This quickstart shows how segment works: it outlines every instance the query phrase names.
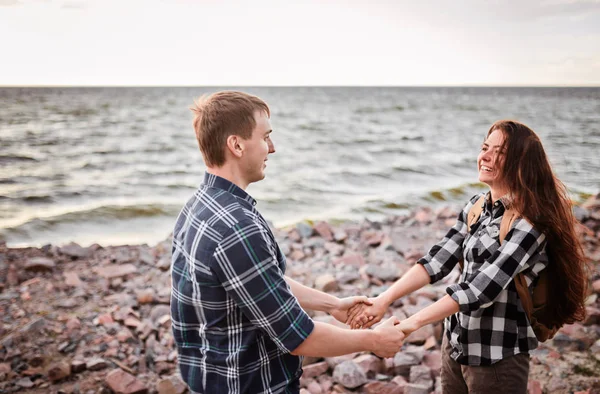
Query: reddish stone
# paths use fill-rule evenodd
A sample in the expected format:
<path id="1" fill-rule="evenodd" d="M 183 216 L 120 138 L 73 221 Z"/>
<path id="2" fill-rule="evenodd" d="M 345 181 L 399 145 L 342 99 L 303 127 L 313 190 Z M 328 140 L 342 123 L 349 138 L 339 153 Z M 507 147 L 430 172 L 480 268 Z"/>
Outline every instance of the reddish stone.
<path id="1" fill-rule="evenodd" d="M 336 279 L 333 275 L 329 274 L 324 274 L 319 276 L 315 279 L 314 288 L 327 293 L 338 290 L 338 284 Z"/>
<path id="2" fill-rule="evenodd" d="M 322 362 L 316 363 L 308 365 L 301 367 L 303 368 L 303 372 L 302 376 L 305 378 L 313 378 L 321 375 L 327 372 L 329 368 L 328 362 L 324 361 Z"/>
<path id="3" fill-rule="evenodd" d="M 98 275 L 106 279 L 111 279 L 128 275 L 137 272 L 137 268 L 132 264 L 125 264 L 121 265 L 113 265 L 101 267 L 97 267 L 93 269 Z"/>
<path id="4" fill-rule="evenodd" d="M 592 283 L 592 285 L 593 289 L 595 293 L 600 294 L 600 279 L 596 280 Z"/>
<path id="5" fill-rule="evenodd" d="M 111 314 L 109 313 L 104 313 L 106 314 L 99 315 L 97 318 L 97 325 L 106 325 L 114 323 L 114 321 Z"/>
<path id="6" fill-rule="evenodd" d="M 363 386 L 363 392 L 366 394 L 404 394 L 404 388 L 394 383 L 388 382 L 381 382 L 377 381 L 375 382 L 369 382 Z"/>
<path id="7" fill-rule="evenodd" d="M 137 299 L 138 303 L 143 304 L 151 304 L 154 300 L 155 297 L 154 290 L 150 288 L 146 289 L 143 289 L 136 292 Z"/>
<path id="8" fill-rule="evenodd" d="M 313 380 L 309 382 L 306 388 L 310 393 L 311 394 L 323 394 L 324 392 L 320 384 L 314 380 Z"/>
<path id="9" fill-rule="evenodd" d="M 540 382 L 536 380 L 530 380 L 528 383 L 528 394 L 541 394 L 543 393 L 542 386 Z"/>
<path id="10" fill-rule="evenodd" d="M 373 355 L 369 354 L 365 354 L 357 357 L 353 360 L 358 366 L 362 368 L 369 378 L 372 378 L 383 371 L 383 364 L 381 359 Z"/>
<path id="11" fill-rule="evenodd" d="M 61 362 L 50 365 L 47 371 L 48 378 L 51 382 L 55 382 L 71 375 L 71 365 L 66 362 Z"/>
<path id="12" fill-rule="evenodd" d="M 65 283 L 67 286 L 76 287 L 80 287 L 84 284 L 83 283 L 77 274 L 73 272 L 64 272 L 63 274 L 65 279 Z"/>
<path id="13" fill-rule="evenodd" d="M 133 328 L 136 328 L 140 326 L 141 324 L 141 323 L 138 319 L 131 317 L 127 317 L 124 322 L 125 326 Z"/>
<path id="14" fill-rule="evenodd" d="M 72 331 L 77 330 L 81 328 L 81 323 L 79 319 L 75 317 L 73 317 L 66 322 L 66 327 L 68 331 Z"/>
<path id="15" fill-rule="evenodd" d="M 16 267 L 14 264 L 11 264 L 8 269 L 7 276 L 6 275 L 8 285 L 12 287 L 17 286 L 19 283 L 19 279 Z"/>
<path id="16" fill-rule="evenodd" d="M 314 226 L 314 230 L 324 239 L 328 241 L 333 241 L 334 237 L 333 238 L 333 233 L 328 223 L 323 221 L 316 223 Z"/>
<path id="17" fill-rule="evenodd" d="M 365 263 L 363 256 L 359 254 L 348 254 L 344 256 L 333 261 L 334 266 L 335 265 L 349 266 L 358 267 L 356 268 L 363 266 Z"/>
<path id="18" fill-rule="evenodd" d="M 28 260 L 24 266 L 25 270 L 34 272 L 45 271 L 51 271 L 57 266 L 53 260 L 43 257 L 36 257 Z"/>
<path id="19" fill-rule="evenodd" d="M 117 394 L 146 394 L 148 390 L 143 383 L 138 380 L 132 375 L 120 369 L 115 369 L 108 373 L 106 377 L 105 381 L 109 388 Z"/>
<path id="20" fill-rule="evenodd" d="M 174 375 L 160 381 L 157 385 L 157 390 L 158 394 L 182 394 L 187 391 L 187 387 L 183 381 L 176 375 Z"/>
<path id="21" fill-rule="evenodd" d="M 423 359 L 423 364 L 430 368 L 431 372 L 433 373 L 434 377 L 440 376 L 441 366 L 441 353 L 438 349 L 430 352 L 426 353 Z"/>

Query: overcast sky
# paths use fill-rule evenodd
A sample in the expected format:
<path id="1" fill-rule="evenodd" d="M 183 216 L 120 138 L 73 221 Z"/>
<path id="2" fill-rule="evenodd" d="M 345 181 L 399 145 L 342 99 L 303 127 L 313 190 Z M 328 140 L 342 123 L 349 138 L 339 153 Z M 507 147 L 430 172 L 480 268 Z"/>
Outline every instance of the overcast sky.
<path id="1" fill-rule="evenodd" d="M 161 0 L 0 0 L 0 85 L 373 85 L 600 85 L 600 0 L 417 0 L 271 1 Z"/>

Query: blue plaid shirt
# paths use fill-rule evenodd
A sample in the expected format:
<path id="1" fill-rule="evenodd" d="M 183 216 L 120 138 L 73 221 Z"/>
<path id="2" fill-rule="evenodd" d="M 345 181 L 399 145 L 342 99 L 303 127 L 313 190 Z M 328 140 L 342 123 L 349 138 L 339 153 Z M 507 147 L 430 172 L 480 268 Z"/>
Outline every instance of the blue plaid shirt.
<path id="1" fill-rule="evenodd" d="M 266 221 L 255 208 L 256 201 L 243 190 L 225 179 L 206 173 L 202 184 L 179 214 L 173 234 L 171 315 L 173 332 L 178 352 L 178 362 L 182 377 L 193 393 L 219 394 L 232 393 L 298 393 L 302 358 L 289 354 L 306 339 L 314 328 L 314 323 L 303 310 L 284 279 L 286 261 Z"/>

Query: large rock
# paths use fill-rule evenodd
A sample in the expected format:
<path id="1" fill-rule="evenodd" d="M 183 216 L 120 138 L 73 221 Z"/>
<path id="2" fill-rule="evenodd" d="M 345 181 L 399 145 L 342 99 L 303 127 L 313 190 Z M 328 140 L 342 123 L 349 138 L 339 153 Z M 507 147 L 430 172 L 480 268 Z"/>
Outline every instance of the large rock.
<path id="1" fill-rule="evenodd" d="M 55 262 L 49 258 L 41 257 L 33 257 L 35 258 L 28 259 L 26 263 L 24 268 L 28 271 L 36 272 L 45 271 L 52 271 L 56 266 Z"/>
<path id="2" fill-rule="evenodd" d="M 383 364 L 381 359 L 374 355 L 370 354 L 364 354 L 354 358 L 353 362 L 363 369 L 369 379 L 373 379 L 375 376 L 383 371 Z"/>
<path id="3" fill-rule="evenodd" d="M 434 383 L 432 377 L 431 371 L 428 366 L 422 365 L 417 365 L 410 368 L 410 376 L 409 380 L 411 384 L 414 384 L 424 386 L 432 390 Z"/>
<path id="4" fill-rule="evenodd" d="M 442 365 L 441 360 L 441 352 L 438 350 L 428 352 L 423 359 L 423 364 L 429 367 L 434 377 L 440 376 L 441 368 Z"/>
<path id="5" fill-rule="evenodd" d="M 310 394 L 324 394 L 323 388 L 321 386 L 318 382 L 313 379 L 307 384 L 306 390 L 307 389 L 308 390 Z"/>
<path id="6" fill-rule="evenodd" d="M 89 248 L 84 248 L 79 245 L 75 243 L 71 243 L 59 248 L 59 252 L 62 254 L 72 258 L 72 259 L 85 258 L 89 256 L 90 252 Z"/>
<path id="7" fill-rule="evenodd" d="M 587 316 L 583 324 L 586 326 L 596 325 L 600 324 L 600 309 L 593 307 L 587 306 L 589 307 L 586 307 Z"/>
<path id="8" fill-rule="evenodd" d="M 596 280 L 592 283 L 592 287 L 594 291 L 596 294 L 600 294 L 600 279 L 597 280 Z"/>
<path id="9" fill-rule="evenodd" d="M 106 383 L 112 391 L 116 394 L 147 394 L 149 389 L 145 387 L 143 383 L 138 380 L 132 375 L 120 369 L 115 369 L 108 373 L 105 379 Z"/>
<path id="10" fill-rule="evenodd" d="M 394 370 L 395 375 L 401 375 L 407 377 L 409 376 L 411 368 L 421 363 L 422 357 L 420 357 L 416 354 L 412 353 L 408 353 L 404 351 L 396 353 L 393 360 Z"/>
<path id="11" fill-rule="evenodd" d="M 430 388 L 424 385 L 421 385 L 410 383 L 404 387 L 404 394 L 430 394 Z"/>
<path id="12" fill-rule="evenodd" d="M 374 382 L 370 382 L 366 384 L 363 388 L 363 392 L 366 394 L 404 394 L 404 388 L 394 383 L 388 382 L 382 382 L 376 381 Z"/>
<path id="13" fill-rule="evenodd" d="M 326 222 L 320 221 L 322 222 L 317 222 L 314 226 L 314 230 L 324 239 L 328 241 L 333 241 L 334 239 L 332 230 L 329 224 Z"/>
<path id="14" fill-rule="evenodd" d="M 76 272 L 64 272 L 63 274 L 65 282 L 66 285 L 72 287 L 82 287 L 83 283 Z"/>
<path id="15" fill-rule="evenodd" d="M 351 253 L 334 260 L 333 263 L 335 265 L 346 266 L 350 266 L 354 267 L 359 268 L 364 265 L 365 262 L 363 256 L 359 254 L 353 253 Z"/>
<path id="16" fill-rule="evenodd" d="M 347 388 L 352 389 L 360 386 L 364 384 L 368 381 L 367 377 L 365 373 L 357 364 L 350 360 L 343 362 L 335 367 L 333 374 L 333 379 L 338 383 Z"/>
<path id="17" fill-rule="evenodd" d="M 186 384 L 184 383 L 178 375 L 173 375 L 169 377 L 162 380 L 158 382 L 156 390 L 157 390 L 158 394 L 182 394 L 186 392 L 187 388 Z"/>
<path id="18" fill-rule="evenodd" d="M 296 229 L 302 238 L 309 238 L 313 233 L 313 227 L 312 227 L 308 224 L 304 222 L 301 222 L 296 225 Z"/>
<path id="19" fill-rule="evenodd" d="M 365 270 L 368 275 L 375 277 L 383 281 L 394 281 L 402 275 L 403 271 L 400 266 L 395 263 L 391 262 L 385 262 L 381 264 L 369 264 Z"/>
<path id="20" fill-rule="evenodd" d="M 329 274 L 325 274 L 318 276 L 315 280 L 315 285 L 314 287 L 318 290 L 328 293 L 334 291 L 338 290 L 338 284 L 336 279 L 333 275 Z"/>
<path id="21" fill-rule="evenodd" d="M 48 378 L 51 382 L 55 382 L 67 377 L 71 375 L 71 366 L 68 362 L 62 361 L 64 362 L 55 363 L 49 366 L 47 373 Z"/>
<path id="22" fill-rule="evenodd" d="M 302 377 L 305 378 L 313 378 L 321 375 L 327 372 L 329 368 L 328 362 L 324 361 L 308 365 L 303 366 L 303 372 Z"/>
<path id="23" fill-rule="evenodd" d="M 325 360 L 328 364 L 330 368 L 335 369 L 336 366 L 346 361 L 348 361 L 354 359 L 360 353 L 350 353 L 352 354 L 348 354 L 339 356 L 325 358 Z M 336 322 L 338 320 L 332 319 Z"/>
<path id="24" fill-rule="evenodd" d="M 137 268 L 132 264 L 124 264 L 122 265 L 110 265 L 101 267 L 97 267 L 93 269 L 97 274 L 106 279 L 111 279 L 124 276 L 135 273 L 137 272 Z"/>
<path id="25" fill-rule="evenodd" d="M 100 370 L 105 368 L 109 365 L 108 364 L 104 359 L 100 358 L 95 358 L 88 360 L 86 363 L 86 369 L 91 371 L 95 371 Z"/>

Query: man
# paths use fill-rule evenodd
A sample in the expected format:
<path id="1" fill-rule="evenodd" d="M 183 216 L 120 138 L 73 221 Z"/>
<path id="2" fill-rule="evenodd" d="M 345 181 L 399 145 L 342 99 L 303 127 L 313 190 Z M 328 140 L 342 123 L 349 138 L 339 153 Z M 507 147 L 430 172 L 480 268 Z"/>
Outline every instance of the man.
<path id="1" fill-rule="evenodd" d="M 276 151 L 271 139 L 270 110 L 260 98 L 240 92 L 226 91 L 201 98 L 193 108 L 195 133 L 207 168 L 203 183 L 183 208 L 176 222 L 173 238 L 171 316 L 181 375 L 193 393 L 221 394 L 230 393 L 298 393 L 301 373 L 301 356 L 335 356 L 358 351 L 372 351 L 383 357 L 392 357 L 401 347 L 404 335 L 396 326 L 398 319 L 391 318 L 373 330 L 351 331 L 311 320 L 302 308 L 329 312 L 338 320 L 346 322 L 348 309 L 359 302 L 368 302 L 365 297 L 337 298 L 302 285 L 284 276 L 286 262 L 267 223 L 255 207 L 256 201 L 244 191 L 247 186 L 264 178 L 268 155 Z"/>

